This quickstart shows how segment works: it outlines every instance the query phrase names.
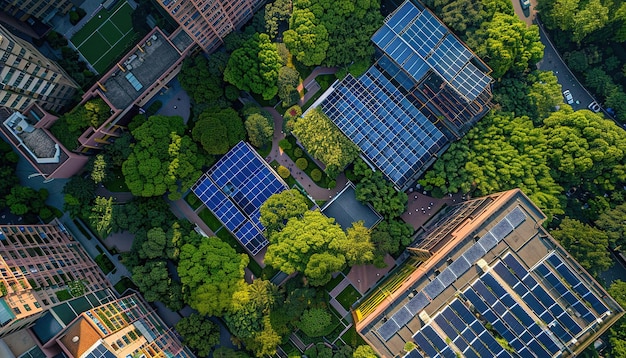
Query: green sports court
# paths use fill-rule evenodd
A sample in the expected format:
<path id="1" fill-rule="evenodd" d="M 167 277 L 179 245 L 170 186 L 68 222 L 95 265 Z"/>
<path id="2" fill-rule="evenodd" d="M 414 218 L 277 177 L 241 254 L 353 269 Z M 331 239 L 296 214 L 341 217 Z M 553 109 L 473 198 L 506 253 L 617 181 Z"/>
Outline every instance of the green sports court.
<path id="1" fill-rule="evenodd" d="M 135 30 L 134 32 L 131 19 L 132 7 L 125 1 L 120 1 L 120 3 L 110 10 L 102 9 L 96 14 L 78 31 L 74 35 L 71 39 L 72 43 L 82 55 L 93 67 L 97 71 L 101 74 L 105 72 L 113 63 L 117 59 L 137 40 Z"/>

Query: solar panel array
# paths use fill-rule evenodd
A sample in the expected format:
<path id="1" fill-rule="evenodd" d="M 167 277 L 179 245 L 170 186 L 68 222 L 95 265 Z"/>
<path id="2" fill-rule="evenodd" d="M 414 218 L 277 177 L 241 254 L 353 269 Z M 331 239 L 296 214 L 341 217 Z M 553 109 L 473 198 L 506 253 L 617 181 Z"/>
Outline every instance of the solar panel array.
<path id="1" fill-rule="evenodd" d="M 520 207 L 515 207 L 486 234 L 481 237 L 478 241 L 469 248 L 458 258 L 439 274 L 434 280 L 429 283 L 418 293 L 378 329 L 378 333 L 386 342 L 404 325 L 434 300 L 449 286 L 465 273 L 474 264 L 493 248 L 517 227 L 526 220 L 526 215 Z"/>
<path id="2" fill-rule="evenodd" d="M 324 112 L 343 133 L 361 149 L 365 157 L 383 172 L 390 181 L 401 187 L 423 170 L 426 163 L 441 149 L 447 144 L 447 140 L 441 131 L 434 126 L 376 67 L 371 67 L 366 73 L 357 79 L 349 75 L 345 79 L 335 86 L 335 90 L 322 102 L 321 106 Z"/>
<path id="3" fill-rule="evenodd" d="M 99 345 L 95 347 L 93 351 L 92 351 L 86 355 L 86 358 L 116 358 L 116 356 L 101 344 L 97 344 Z"/>
<path id="4" fill-rule="evenodd" d="M 239 142 L 196 182 L 191 190 L 253 256 L 255 255 L 269 243 L 262 233 L 264 229 L 259 220 L 260 216 L 259 208 L 270 196 L 288 189 L 287 185 L 281 180 L 247 143 Z"/>
<path id="5" fill-rule="evenodd" d="M 432 69 L 451 84 L 457 91 L 469 101 L 472 101 L 482 93 L 491 81 L 490 77 L 480 70 L 470 62 L 474 56 L 468 48 L 462 43 L 447 29 L 443 23 L 427 10 L 419 10 L 411 1 L 406 1 L 386 20 L 384 25 L 373 35 L 372 40 L 383 52 L 410 76 L 415 85 L 424 77 L 428 69 Z M 406 89 L 409 82 L 400 81 Z"/>
<path id="6" fill-rule="evenodd" d="M 600 323 L 602 318 L 611 313 L 608 307 L 584 282 L 556 251 L 552 251 L 531 269 L 527 269 L 513 254 L 508 253 L 491 264 L 491 269 L 479 276 L 459 295 L 437 312 L 412 336 L 419 349 L 407 353 L 405 357 L 415 358 L 426 357 L 455 357 L 459 354 L 465 357 L 512 357 L 495 339 L 493 335 L 500 335 L 520 357 L 549 357 L 558 356 L 575 344 L 582 334 Z M 378 334 L 386 341 L 423 309 L 458 277 L 509 234 L 527 218 L 521 208 L 517 207 L 474 244 L 398 311 L 378 329 Z"/>

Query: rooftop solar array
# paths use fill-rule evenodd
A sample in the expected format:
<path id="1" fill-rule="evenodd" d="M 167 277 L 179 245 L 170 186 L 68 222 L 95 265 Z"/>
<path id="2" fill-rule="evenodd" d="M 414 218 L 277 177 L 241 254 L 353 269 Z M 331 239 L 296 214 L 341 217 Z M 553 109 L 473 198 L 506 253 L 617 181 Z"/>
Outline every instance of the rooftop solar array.
<path id="1" fill-rule="evenodd" d="M 321 104 L 322 109 L 338 128 L 362 150 L 364 156 L 384 173 L 388 179 L 401 188 L 427 168 L 423 168 L 447 143 L 445 136 L 375 67 L 371 67 L 366 73 L 357 79 L 349 75 L 342 81 L 336 85 L 334 90 Z"/>
<path id="2" fill-rule="evenodd" d="M 389 340 L 400 328 L 438 297 L 443 291 L 466 272 L 474 264 L 518 226 L 526 220 L 526 215 L 520 207 L 516 207 L 494 226 L 488 233 L 483 236 L 445 269 L 432 281 L 425 286 L 422 291 L 418 293 L 406 303 L 404 307 L 398 311 L 386 322 L 377 331 L 385 341 Z M 406 313 L 407 311 L 410 315 L 407 320 Z"/>
<path id="3" fill-rule="evenodd" d="M 193 192 L 251 254 L 255 255 L 269 243 L 262 233 L 264 229 L 259 220 L 260 216 L 259 208 L 270 196 L 289 188 L 248 144 L 244 142 L 239 142 L 196 182 L 192 188 Z"/>
<path id="4" fill-rule="evenodd" d="M 491 82 L 491 78 L 471 63 L 474 54 L 448 30 L 443 23 L 427 10 L 420 10 L 411 1 L 406 1 L 386 20 L 384 25 L 373 35 L 372 40 L 395 64 L 404 70 L 415 84 L 419 82 L 426 73 L 428 69 L 432 69 L 454 87 L 456 91 L 470 101 L 476 99 Z M 400 81 L 406 89 L 407 82 Z"/>
<path id="5" fill-rule="evenodd" d="M 494 338 L 501 336 L 520 357 L 550 357 L 559 356 L 577 342 L 583 334 L 601 323 L 604 318 L 612 313 L 610 309 L 555 250 L 543 257 L 534 267 L 527 269 L 513 254 L 508 253 L 496 260 L 478 277 L 468 283 L 459 295 L 432 315 L 432 319 L 427 319 L 412 337 L 419 349 L 406 355 L 410 357 L 454 357 L 460 355 L 467 357 L 512 357 Z M 444 290 L 518 226 L 526 220 L 526 215 L 520 207 L 516 207 L 442 272 L 402 307 L 378 329 L 378 333 L 386 342 Z"/>
<path id="6" fill-rule="evenodd" d="M 98 344 L 92 351 L 85 356 L 87 358 L 116 358 L 116 356 L 101 344 Z"/>

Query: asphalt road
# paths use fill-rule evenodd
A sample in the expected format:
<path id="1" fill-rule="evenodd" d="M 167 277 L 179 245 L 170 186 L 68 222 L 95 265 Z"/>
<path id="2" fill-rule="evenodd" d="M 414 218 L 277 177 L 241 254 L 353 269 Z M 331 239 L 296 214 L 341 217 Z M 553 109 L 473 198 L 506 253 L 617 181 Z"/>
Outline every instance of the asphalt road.
<path id="1" fill-rule="evenodd" d="M 537 65 L 538 69 L 546 71 L 553 71 L 562 87 L 562 91 L 569 90 L 572 94 L 575 103 L 571 105 L 574 110 L 585 109 L 594 99 L 591 95 L 576 78 L 566 65 L 551 42 L 540 23 L 535 10 L 536 0 L 531 0 L 531 5 L 529 9 L 522 9 L 519 0 L 512 0 L 514 10 L 518 17 L 525 22 L 529 26 L 534 24 L 539 25 L 540 40 L 545 46 L 543 59 Z"/>

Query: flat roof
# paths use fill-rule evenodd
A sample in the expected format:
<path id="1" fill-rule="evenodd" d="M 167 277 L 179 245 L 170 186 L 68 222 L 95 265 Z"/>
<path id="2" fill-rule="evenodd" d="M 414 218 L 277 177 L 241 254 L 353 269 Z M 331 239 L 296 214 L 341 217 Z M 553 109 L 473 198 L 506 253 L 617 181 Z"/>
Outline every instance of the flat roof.
<path id="1" fill-rule="evenodd" d="M 356 199 L 355 188 L 353 184 L 349 182 L 344 189 L 323 207 L 322 211 L 326 216 L 334 218 L 337 223 L 345 230 L 351 227 L 353 222 L 364 221 L 364 226 L 370 229 L 378 223 L 382 218 L 373 208 L 360 202 Z"/>
<path id="2" fill-rule="evenodd" d="M 161 77 L 165 71 L 169 68 L 181 57 L 181 53 L 169 42 L 167 38 L 162 32 L 157 30 L 137 45 L 113 69 L 114 72 L 107 77 L 108 78 L 101 83 L 106 90 L 101 92 L 117 109 L 125 109 L 131 104 L 142 94 L 144 89 L 149 87 Z"/>
<path id="3" fill-rule="evenodd" d="M 466 356 L 510 357 L 509 348 L 521 356 L 556 356 L 581 350 L 603 332 L 623 314 L 623 310 L 586 271 L 571 258 L 567 253 L 540 225 L 545 217 L 519 189 L 506 192 L 458 204 L 436 216 L 410 250 L 426 255 L 402 286 L 385 299 L 373 313 L 357 322 L 357 330 L 384 357 L 404 355 L 414 358 L 429 356 Z M 403 352 L 406 342 L 417 344 L 417 349 L 408 353 Z M 423 250 L 424 245 L 438 248 L 429 255 Z M 509 344 L 505 347 L 495 340 L 498 335 Z M 433 246 L 433 240 L 422 240 L 437 235 L 439 243 Z"/>

